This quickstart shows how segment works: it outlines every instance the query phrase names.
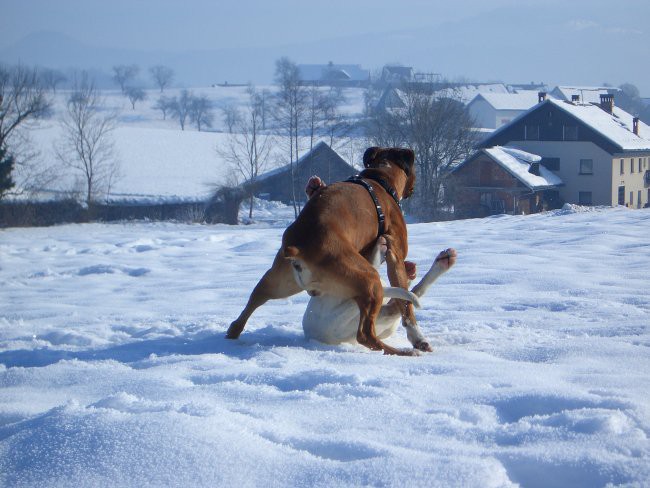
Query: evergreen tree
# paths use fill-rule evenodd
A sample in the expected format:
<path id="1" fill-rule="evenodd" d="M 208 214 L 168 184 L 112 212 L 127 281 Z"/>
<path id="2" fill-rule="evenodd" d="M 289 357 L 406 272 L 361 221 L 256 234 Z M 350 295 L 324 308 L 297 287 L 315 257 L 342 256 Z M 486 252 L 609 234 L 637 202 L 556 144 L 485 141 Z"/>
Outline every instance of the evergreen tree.
<path id="1" fill-rule="evenodd" d="M 5 148 L 0 146 L 0 201 L 5 196 L 7 192 L 15 186 L 15 182 L 13 180 L 11 175 L 14 168 L 15 162 L 14 157 L 10 154 L 9 154 Z"/>

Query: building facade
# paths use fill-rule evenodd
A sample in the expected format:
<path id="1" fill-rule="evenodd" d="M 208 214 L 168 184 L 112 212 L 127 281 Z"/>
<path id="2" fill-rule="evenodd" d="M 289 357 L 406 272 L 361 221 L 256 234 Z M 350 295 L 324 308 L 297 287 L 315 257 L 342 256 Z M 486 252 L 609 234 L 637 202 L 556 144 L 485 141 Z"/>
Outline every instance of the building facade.
<path id="1" fill-rule="evenodd" d="M 489 136 L 481 143 L 481 147 L 508 145 L 543 157 L 543 165 L 561 178 L 564 184 L 559 190 L 561 199 L 565 202 L 586 205 L 623 205 L 633 208 L 646 207 L 650 199 L 650 128 L 637 118 L 615 106 L 613 94 L 601 94 L 599 103 L 585 103 L 578 100 L 570 101 L 550 99 L 542 95 L 540 103 Z"/>

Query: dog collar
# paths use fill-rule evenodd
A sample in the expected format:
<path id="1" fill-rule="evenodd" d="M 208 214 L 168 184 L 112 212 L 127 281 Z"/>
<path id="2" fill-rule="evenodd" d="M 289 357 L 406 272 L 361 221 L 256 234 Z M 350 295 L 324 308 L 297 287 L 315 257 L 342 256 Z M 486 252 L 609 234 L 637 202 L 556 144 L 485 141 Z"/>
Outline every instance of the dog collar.
<path id="1" fill-rule="evenodd" d="M 363 186 L 368 192 L 372 199 L 376 209 L 378 218 L 378 236 L 385 234 L 385 215 L 372 185 L 359 175 L 355 175 L 344 181 Z M 368 179 L 375 181 L 387 191 L 395 201 L 400 209 L 401 210 L 400 202 L 396 192 L 385 180 L 375 177 L 364 177 Z"/>

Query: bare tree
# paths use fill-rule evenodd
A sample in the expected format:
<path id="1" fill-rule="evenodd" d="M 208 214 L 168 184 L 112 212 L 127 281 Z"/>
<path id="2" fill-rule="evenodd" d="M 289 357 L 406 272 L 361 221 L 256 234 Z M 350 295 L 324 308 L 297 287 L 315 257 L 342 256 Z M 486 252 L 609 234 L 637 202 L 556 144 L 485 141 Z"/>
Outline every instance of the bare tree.
<path id="1" fill-rule="evenodd" d="M 51 102 L 46 95 L 44 86 L 39 79 L 39 71 L 21 65 L 11 66 L 0 65 L 0 149 L 4 151 L 5 159 L 10 157 L 13 162 L 11 169 L 20 173 L 20 180 L 21 188 L 27 190 L 36 190 L 47 183 L 50 177 L 48 169 L 34 165 L 36 155 L 29 141 L 28 132 L 34 122 L 49 116 L 51 112 Z"/>
<path id="2" fill-rule="evenodd" d="M 113 79 L 120 87 L 122 93 L 126 93 L 126 89 L 129 83 L 135 79 L 139 72 L 139 67 L 134 64 L 130 65 L 119 65 L 113 66 Z"/>
<path id="3" fill-rule="evenodd" d="M 447 89 L 441 92 L 434 92 L 429 88 L 410 85 L 403 88 L 406 108 L 380 111 L 371 119 L 368 134 L 373 144 L 382 145 L 408 146 L 415 151 L 418 176 L 417 193 L 410 203 L 412 212 L 425 219 L 434 219 L 439 217 L 442 208 L 449 196 L 444 190 L 449 173 L 453 165 L 463 160 L 471 151 L 477 141 L 471 118 L 459 97 L 453 90 Z"/>
<path id="4" fill-rule="evenodd" d="M 15 165 L 15 159 L 6 149 L 0 146 L 0 200 L 15 186 L 15 182 L 12 177 L 12 173 Z"/>
<path id="5" fill-rule="evenodd" d="M 174 73 L 173 69 L 163 65 L 155 65 L 149 69 L 150 73 L 156 84 L 160 89 L 161 94 L 165 88 L 169 87 L 174 77 Z"/>
<path id="6" fill-rule="evenodd" d="M 257 179 L 260 173 L 267 165 L 273 144 L 270 136 L 261 135 L 262 125 L 262 97 L 252 86 L 248 89 L 249 101 L 244 114 L 236 124 L 236 130 L 229 135 L 225 147 L 217 149 L 219 155 L 226 160 L 233 171 L 239 176 L 238 181 L 243 180 L 244 186 L 249 202 L 249 218 L 253 217 L 253 199 L 256 188 Z"/>
<path id="7" fill-rule="evenodd" d="M 164 96 L 159 97 L 155 104 L 154 103 L 153 108 L 161 111 L 163 115 L 163 120 L 166 120 L 167 114 L 173 111 L 173 98 L 168 97 Z"/>
<path id="8" fill-rule="evenodd" d="M 295 164 L 299 158 L 299 129 L 302 124 L 307 105 L 308 96 L 306 88 L 302 85 L 297 64 L 285 57 L 276 60 L 275 80 L 279 87 L 276 97 L 275 110 L 275 117 L 282 128 L 287 132 L 289 144 L 290 174 L 293 206 L 295 217 L 299 212 L 296 195 L 295 178 Z"/>
<path id="9" fill-rule="evenodd" d="M 236 106 L 232 105 L 228 105 L 221 108 L 224 123 L 225 123 L 228 128 L 228 132 L 232 134 L 235 128 L 240 124 L 242 120 L 242 116 L 240 112 Z M 263 121 L 262 124 L 263 127 Z"/>
<path id="10" fill-rule="evenodd" d="M 341 112 L 340 108 L 345 102 L 345 97 L 340 87 L 331 87 L 329 91 L 325 94 L 323 101 L 323 125 L 326 133 L 329 139 L 329 146 L 334 147 L 335 138 L 344 136 L 350 132 L 352 127 Z"/>
<path id="11" fill-rule="evenodd" d="M 119 164 L 114 156 L 112 134 L 115 127 L 116 119 L 114 114 L 105 112 L 103 108 L 103 101 L 93 82 L 86 73 L 82 73 L 80 81 L 75 81 L 74 86 L 61 121 L 62 137 L 55 145 L 55 152 L 58 158 L 64 165 L 80 175 L 83 180 L 85 188 L 85 202 L 90 206 L 100 194 L 110 192 L 111 186 L 119 174 Z"/>
<path id="12" fill-rule="evenodd" d="M 184 130 L 186 121 L 190 114 L 190 108 L 192 101 L 194 97 L 192 93 L 186 89 L 181 91 L 180 97 L 173 97 L 171 100 L 171 109 L 173 114 L 179 121 L 182 130 Z"/>
<path id="13" fill-rule="evenodd" d="M 55 94 L 57 86 L 67 80 L 67 77 L 60 71 L 55 69 L 45 68 L 40 71 L 40 78 L 41 82 L 45 87 L 49 89 Z"/>
<path id="14" fill-rule="evenodd" d="M 198 131 L 201 131 L 202 127 L 211 128 L 214 118 L 212 110 L 213 105 L 206 95 L 201 95 L 192 97 L 189 108 L 190 119 L 196 126 Z"/>
<path id="15" fill-rule="evenodd" d="M 132 106 L 132 109 L 135 110 L 135 106 L 136 102 L 142 101 L 146 99 L 146 92 L 142 88 L 134 87 L 126 87 L 125 91 L 125 95 L 129 100 Z"/>

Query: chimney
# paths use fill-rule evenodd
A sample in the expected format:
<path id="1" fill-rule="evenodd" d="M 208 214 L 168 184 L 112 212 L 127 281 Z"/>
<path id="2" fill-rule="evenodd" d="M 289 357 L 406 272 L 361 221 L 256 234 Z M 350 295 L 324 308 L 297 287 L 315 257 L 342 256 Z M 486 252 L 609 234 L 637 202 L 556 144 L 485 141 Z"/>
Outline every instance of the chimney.
<path id="1" fill-rule="evenodd" d="M 575 94 L 571 96 L 571 102 L 574 103 L 579 103 L 580 101 L 580 95 Z"/>
<path id="2" fill-rule="evenodd" d="M 601 94 L 600 97 L 600 108 L 610 114 L 613 114 L 614 106 L 614 95 L 612 94 Z"/>
<path id="3" fill-rule="evenodd" d="M 547 97 L 547 93 L 542 91 L 538 92 L 538 103 L 541 103 L 545 101 Z"/>
<path id="4" fill-rule="evenodd" d="M 638 136 L 639 136 L 639 117 L 634 117 L 633 120 L 633 133 Z"/>

